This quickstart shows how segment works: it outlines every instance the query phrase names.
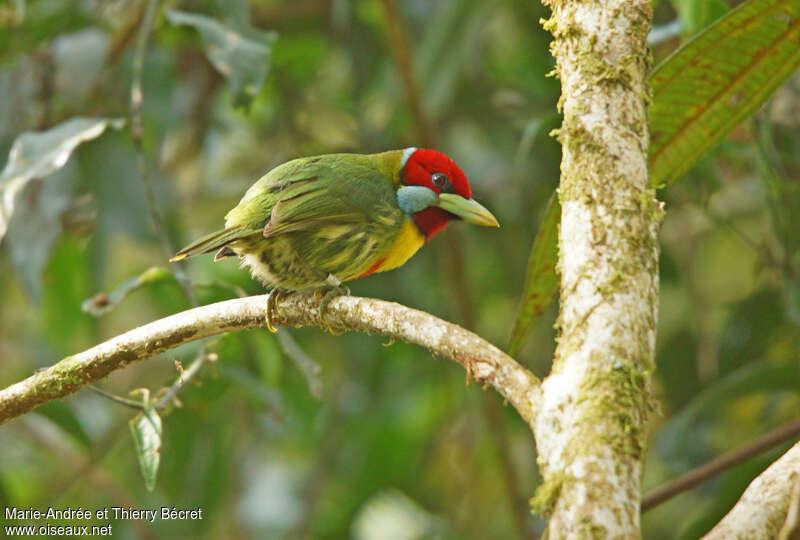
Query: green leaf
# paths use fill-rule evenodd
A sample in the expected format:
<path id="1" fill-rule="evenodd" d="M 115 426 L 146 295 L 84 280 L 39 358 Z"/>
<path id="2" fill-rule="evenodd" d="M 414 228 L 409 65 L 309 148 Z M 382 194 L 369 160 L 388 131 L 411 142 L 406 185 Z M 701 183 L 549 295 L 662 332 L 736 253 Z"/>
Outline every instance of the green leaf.
<path id="1" fill-rule="evenodd" d="M 0 175 L 0 243 L 5 234 L 24 187 L 32 180 L 47 177 L 64 166 L 77 146 L 84 142 L 99 137 L 109 126 L 119 129 L 124 125 L 124 120 L 103 118 L 85 118 L 75 117 L 44 132 L 29 132 L 21 134 L 14 142 L 5 167 Z"/>
<path id="2" fill-rule="evenodd" d="M 160 417 L 153 406 L 145 402 L 143 412 L 129 421 L 141 471 L 148 491 L 154 491 L 160 458 L 160 451 L 162 436 L 162 425 Z"/>
<path id="3" fill-rule="evenodd" d="M 12 201 L 14 213 L 8 223 L 6 247 L 11 264 L 33 300 L 39 302 L 42 295 L 42 275 L 45 267 L 51 256 L 52 249 L 62 232 L 62 217 L 69 208 L 76 176 L 74 167 L 70 165 L 52 174 L 47 180 L 33 179 L 23 185 L 20 190 L 12 195 Z"/>
<path id="4" fill-rule="evenodd" d="M 650 135 L 649 171 L 651 184 L 660 187 L 680 178 L 703 155 L 720 142 L 722 138 L 763 103 L 778 85 L 788 78 L 800 63 L 800 3 L 795 0 L 750 0 L 728 14 L 682 47 L 662 63 L 652 74 L 653 104 L 650 110 Z"/>
<path id="5" fill-rule="evenodd" d="M 86 255 L 85 242 L 73 235 L 65 235 L 54 244 L 51 256 L 44 270 L 42 282 L 44 292 L 38 313 L 37 328 L 37 342 L 47 346 L 48 354 L 46 358 L 68 355 L 96 344 L 100 338 L 96 331 L 94 320 L 80 310 L 80 303 L 92 290 L 92 283 L 96 278 L 94 271 Z"/>
<path id="6" fill-rule="evenodd" d="M 130 294 L 143 287 L 150 284 L 174 278 L 173 274 L 164 268 L 158 267 L 151 267 L 140 275 L 126 281 L 108 294 L 100 293 L 83 301 L 81 307 L 83 311 L 92 315 L 98 317 L 108 312 Z"/>
<path id="7" fill-rule="evenodd" d="M 558 275 L 556 271 L 558 252 L 557 240 L 561 213 L 561 208 L 558 200 L 557 193 L 553 193 L 549 201 L 538 233 L 534 241 L 529 258 L 527 274 L 523 291 L 523 297 L 518 310 L 511 336 L 508 351 L 511 356 L 515 356 L 520 350 L 529 331 L 531 326 L 538 316 L 543 311 L 550 305 L 558 289 Z"/>
<path id="8" fill-rule="evenodd" d="M 187 25 L 197 29 L 204 43 L 206 55 L 214 67 L 229 80 L 234 98 L 234 105 L 247 107 L 260 91 L 266 79 L 268 71 L 272 45 L 277 37 L 276 32 L 265 32 L 240 25 L 233 26 L 225 24 L 207 16 L 174 10 L 166 10 L 165 14 L 169 22 L 174 25 Z"/>

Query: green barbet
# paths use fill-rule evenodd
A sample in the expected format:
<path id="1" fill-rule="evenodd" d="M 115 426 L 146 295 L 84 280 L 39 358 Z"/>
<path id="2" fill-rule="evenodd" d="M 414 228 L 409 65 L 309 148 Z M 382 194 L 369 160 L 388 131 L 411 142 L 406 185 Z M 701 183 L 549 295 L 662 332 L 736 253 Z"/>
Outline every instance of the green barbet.
<path id="1" fill-rule="evenodd" d="M 426 242 L 455 219 L 485 226 L 499 226 L 498 221 L 487 209 L 471 198 L 471 189 L 464 173 L 449 157 L 435 150 L 409 148 L 368 155 L 334 154 L 295 159 L 273 169 L 251 186 L 237 205 L 226 215 L 224 228 L 195 241 L 178 252 L 171 260 L 175 261 L 216 250 L 215 261 L 236 255 L 266 287 L 273 290 L 267 308 L 267 322 L 271 331 L 275 303 L 282 292 L 314 288 L 327 291 L 319 308 L 323 316 L 330 296 L 347 291 L 341 283 L 401 266 Z"/>

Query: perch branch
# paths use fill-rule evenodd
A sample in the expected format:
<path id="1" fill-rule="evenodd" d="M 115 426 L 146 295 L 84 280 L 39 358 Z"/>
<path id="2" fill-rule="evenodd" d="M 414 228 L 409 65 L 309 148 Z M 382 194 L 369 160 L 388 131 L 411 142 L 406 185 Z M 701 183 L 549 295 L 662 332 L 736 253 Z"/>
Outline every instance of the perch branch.
<path id="1" fill-rule="evenodd" d="M 0 424 L 21 415 L 46 402 L 69 395 L 127 365 L 153 356 L 182 344 L 226 332 L 265 326 L 266 295 L 229 300 L 188 310 L 150 323 L 115 337 L 90 349 L 66 358 L 54 365 L 0 391 Z M 461 364 L 476 382 L 492 386 L 513 405 L 525 421 L 532 425 L 539 391 L 539 380 L 508 355 L 478 336 L 458 326 L 423 312 L 394 303 L 358 297 L 348 296 L 333 299 L 328 306 L 327 319 L 333 328 L 385 335 L 425 347 L 434 354 L 450 358 Z M 280 301 L 274 322 L 281 325 L 326 327 L 319 319 L 317 301 L 309 294 L 293 294 Z"/>

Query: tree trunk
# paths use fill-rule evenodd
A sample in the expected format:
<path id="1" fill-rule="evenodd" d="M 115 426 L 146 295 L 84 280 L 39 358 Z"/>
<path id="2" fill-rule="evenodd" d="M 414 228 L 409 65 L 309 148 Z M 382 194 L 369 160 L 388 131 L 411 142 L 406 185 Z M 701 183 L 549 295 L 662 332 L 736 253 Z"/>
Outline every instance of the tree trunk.
<path id="1" fill-rule="evenodd" d="M 563 148 L 559 194 L 562 210 L 559 251 L 561 294 L 560 334 L 552 374 L 545 380 L 535 428 L 540 463 L 545 480 L 533 500 L 534 509 L 550 515 L 549 538 L 639 538 L 639 517 L 641 462 L 646 442 L 645 426 L 652 407 L 650 388 L 656 330 L 658 290 L 658 230 L 662 212 L 647 176 L 648 133 L 646 109 L 649 99 L 648 74 L 650 59 L 646 41 L 652 13 L 649 0 L 544 0 L 554 11 L 545 26 L 555 37 L 552 47 L 562 88 L 563 124 L 557 134 Z"/>

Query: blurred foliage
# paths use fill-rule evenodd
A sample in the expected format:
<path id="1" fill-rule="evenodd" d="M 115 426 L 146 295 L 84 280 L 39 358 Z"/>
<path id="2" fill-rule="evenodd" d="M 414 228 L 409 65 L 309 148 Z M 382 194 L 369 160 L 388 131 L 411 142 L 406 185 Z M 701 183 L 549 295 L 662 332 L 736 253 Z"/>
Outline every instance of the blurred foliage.
<path id="1" fill-rule="evenodd" d="M 534 445 L 527 427 L 508 406 L 499 417 L 507 437 L 499 450 L 482 413 L 482 389 L 464 385 L 464 372 L 411 346 L 362 335 L 333 336 L 312 329 L 288 331 L 310 364 L 297 363 L 296 351 L 263 330 L 223 336 L 204 345 L 216 357 L 179 396 L 182 406 L 161 411 L 160 463 L 155 491 L 147 492 L 128 424 L 138 413 L 87 390 L 0 428 L 0 501 L 6 506 L 103 508 L 113 506 L 203 508 L 203 521 L 109 521 L 122 538 L 509 538 L 518 534 L 501 467 L 507 453 L 521 494 L 533 494 L 537 480 Z M 768 103 L 662 195 L 668 208 L 662 231 L 661 288 L 656 384 L 663 415 L 654 419 L 644 482 L 649 489 L 800 414 L 800 221 L 791 218 L 800 204 L 800 79 L 796 74 Z M 371 152 L 417 144 L 417 127 L 387 43 L 385 15 L 379 0 L 263 0 L 241 1 L 188 0 L 161 5 L 200 17 L 214 28 L 249 28 L 270 43 L 262 64 L 265 81 L 234 83 L 215 61 L 204 32 L 170 24 L 159 10 L 145 59 L 143 77 L 144 153 L 172 246 L 213 230 L 249 185 L 267 170 L 291 157 L 337 151 Z M 500 230 L 458 227 L 477 333 L 500 345 L 508 339 L 523 285 L 530 247 L 559 176 L 560 148 L 547 133 L 560 122 L 554 113 L 559 91 L 540 18 L 549 16 L 539 3 L 520 0 L 397 2 L 406 23 L 421 100 L 441 148 L 463 166 L 477 194 L 504 224 Z M 45 206 L 16 207 L 20 214 L 41 220 L 41 229 L 9 227 L 0 252 L 0 387 L 22 379 L 33 370 L 150 320 L 190 306 L 176 279 L 157 279 L 128 290 L 149 268 L 167 264 L 151 225 L 129 125 L 78 145 L 59 171 L 26 183 L 21 201 L 39 201 Z M 0 149 L 4 156 L 23 132 L 45 132 L 75 118 L 128 118 L 133 60 L 145 1 L 38 0 L 0 4 Z M 439 236 L 405 267 L 354 282 L 352 293 L 394 300 L 455 321 L 464 318 L 443 249 L 453 234 Z M 695 538 L 716 521 L 780 447 L 656 508 L 643 517 L 646 538 Z M 680 33 L 662 32 L 653 45 L 656 63 L 739 1 L 665 0 L 654 3 L 657 28 L 680 21 Z M 116 373 L 100 386 L 122 397 L 134 388 L 157 390 L 171 384 L 202 347 L 193 344 Z M 190 260 L 186 272 L 201 304 L 262 291 L 233 261 Z M 537 374 L 547 374 L 554 347 L 554 306 L 533 323 L 531 337 L 516 357 Z M 119 303 L 97 318 L 81 310 L 81 304 L 106 290 Z M 321 401 L 309 389 L 308 367 L 320 367 Z M 249 109 L 234 106 L 243 88 L 251 89 Z M 534 535 L 544 524 L 532 516 L 525 525 Z"/>

